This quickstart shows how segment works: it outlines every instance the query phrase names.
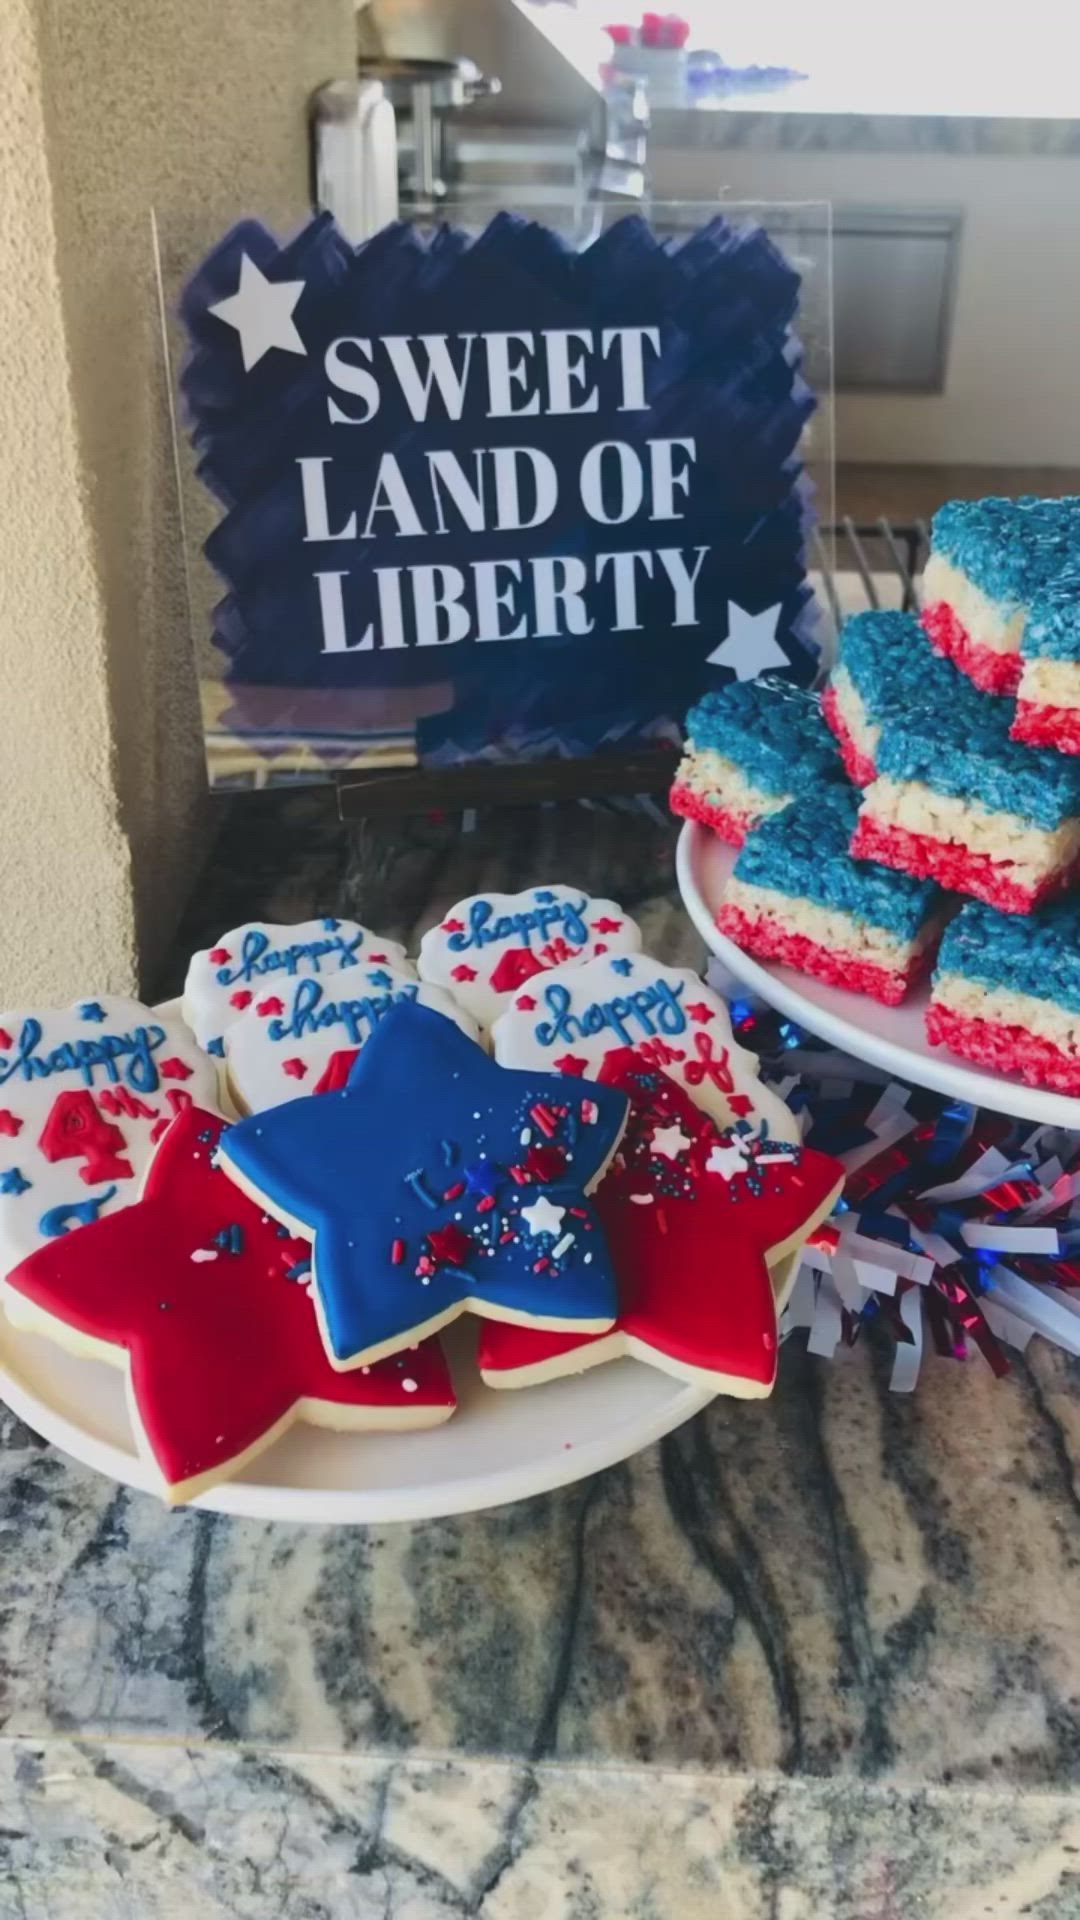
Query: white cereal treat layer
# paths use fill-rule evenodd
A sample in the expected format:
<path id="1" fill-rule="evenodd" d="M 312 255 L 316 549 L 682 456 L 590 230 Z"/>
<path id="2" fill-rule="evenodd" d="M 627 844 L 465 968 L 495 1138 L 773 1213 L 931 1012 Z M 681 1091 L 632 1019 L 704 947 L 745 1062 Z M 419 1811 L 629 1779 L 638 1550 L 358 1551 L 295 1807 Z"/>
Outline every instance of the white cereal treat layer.
<path id="1" fill-rule="evenodd" d="M 919 940 L 908 942 L 888 930 L 859 919 L 843 910 L 825 907 L 801 897 L 788 895 L 776 889 L 745 882 L 733 876 L 726 887 L 723 899 L 752 919 L 765 918 L 785 931 L 804 936 L 826 950 L 851 954 L 893 970 L 904 969 L 920 948 L 926 934 L 921 935 Z"/>
<path id="2" fill-rule="evenodd" d="M 1025 661 L 1017 698 L 1035 703 L 1066 709 L 1080 708 L 1080 663 L 1048 658 L 1036 658 Z"/>
<path id="3" fill-rule="evenodd" d="M 768 793 L 752 784 L 735 763 L 711 748 L 696 748 L 689 742 L 676 775 L 677 784 L 689 787 L 709 803 L 725 809 L 758 817 L 778 811 L 787 804 L 791 796 Z"/>
<path id="4" fill-rule="evenodd" d="M 1058 1004 L 1008 987 L 989 987 L 965 976 L 953 973 L 943 973 L 935 978 L 932 996 L 934 1001 L 965 1017 L 988 1020 L 998 1024 L 1021 1027 L 1070 1054 L 1080 1054 L 1080 1013 L 1063 1007 Z"/>
<path id="5" fill-rule="evenodd" d="M 830 684 L 834 692 L 839 713 L 850 736 L 861 753 L 872 762 L 876 760 L 876 755 L 881 733 L 880 726 L 870 721 L 862 698 L 845 665 L 839 664 L 831 675 Z"/>
<path id="6" fill-rule="evenodd" d="M 1035 884 L 1070 864 L 1080 853 L 1080 819 L 1072 819 L 1050 832 L 1012 813 L 988 810 L 977 802 L 941 794 L 918 781 L 897 781 L 881 774 L 865 791 L 862 813 L 883 825 L 953 843 L 1009 867 L 1017 882 Z"/>
<path id="7" fill-rule="evenodd" d="M 923 601 L 927 606 L 941 601 L 951 608 L 973 642 L 1002 654 L 1013 654 L 1020 650 L 1026 609 L 1002 605 L 993 601 L 960 570 L 942 556 L 932 553 L 925 568 L 923 579 Z"/>

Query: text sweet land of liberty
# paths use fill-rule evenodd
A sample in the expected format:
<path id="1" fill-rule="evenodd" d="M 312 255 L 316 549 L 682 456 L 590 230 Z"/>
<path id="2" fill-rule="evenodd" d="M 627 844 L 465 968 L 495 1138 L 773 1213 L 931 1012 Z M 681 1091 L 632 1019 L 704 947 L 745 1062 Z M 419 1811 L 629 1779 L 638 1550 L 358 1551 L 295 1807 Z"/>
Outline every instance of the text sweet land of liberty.
<path id="1" fill-rule="evenodd" d="M 225 510 L 205 549 L 228 589 L 213 617 L 234 734 L 319 733 L 408 734 L 424 763 L 552 752 L 578 754 L 676 736 L 685 709 L 710 683 L 775 670 L 806 683 L 817 665 L 803 555 L 809 512 L 798 443 L 813 404 L 792 330 L 799 279 L 761 229 L 713 220 L 694 233 L 663 241 L 640 217 L 624 219 L 578 250 L 543 226 L 501 213 L 476 237 L 448 225 L 429 232 L 397 223 L 355 250 L 323 215 L 283 247 L 255 221 L 236 226 L 197 269 L 180 301 L 190 345 L 180 384 L 200 477 Z"/>

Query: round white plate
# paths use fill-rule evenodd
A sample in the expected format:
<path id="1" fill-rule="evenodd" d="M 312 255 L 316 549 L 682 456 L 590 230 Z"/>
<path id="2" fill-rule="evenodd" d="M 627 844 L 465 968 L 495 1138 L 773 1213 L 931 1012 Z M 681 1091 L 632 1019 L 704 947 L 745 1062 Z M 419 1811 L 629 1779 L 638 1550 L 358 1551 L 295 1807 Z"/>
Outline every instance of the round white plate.
<path id="1" fill-rule="evenodd" d="M 256 1518 L 327 1524 L 418 1520 L 497 1506 L 565 1485 L 624 1459 L 678 1426 L 708 1404 L 712 1394 L 629 1358 L 537 1387 L 501 1391 L 484 1387 L 474 1363 L 475 1323 L 464 1317 L 443 1336 L 460 1404 L 448 1423 L 430 1430 L 392 1434 L 340 1434 L 298 1423 L 233 1481 L 222 1483 L 190 1504 L 196 1507 Z M 133 1446 L 121 1369 L 70 1354 L 49 1339 L 16 1329 L 0 1310 L 0 1398 L 33 1430 L 80 1462 L 136 1489 L 157 1491 L 157 1481 Z M 161 1011 L 178 1012 L 176 1002 Z"/>
<path id="2" fill-rule="evenodd" d="M 784 966 L 755 960 L 719 931 L 714 920 L 737 852 L 697 823 L 684 824 L 677 848 L 677 878 L 684 904 L 702 937 L 738 980 L 780 1012 L 839 1049 L 880 1067 L 898 1079 L 1023 1120 L 1080 1131 L 1080 1099 L 1028 1086 L 1015 1076 L 985 1071 L 929 1044 L 923 1023 L 929 987 L 925 983 L 898 1007 L 887 1007 L 867 997 L 836 988 Z"/>

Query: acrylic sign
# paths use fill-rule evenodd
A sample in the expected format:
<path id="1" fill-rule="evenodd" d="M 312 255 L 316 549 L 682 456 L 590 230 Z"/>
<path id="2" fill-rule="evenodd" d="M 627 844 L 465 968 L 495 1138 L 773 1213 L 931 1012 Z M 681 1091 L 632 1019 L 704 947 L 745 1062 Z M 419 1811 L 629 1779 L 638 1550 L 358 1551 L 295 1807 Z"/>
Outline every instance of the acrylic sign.
<path id="1" fill-rule="evenodd" d="M 204 549 L 228 590 L 213 612 L 213 643 L 222 662 L 219 729 L 267 754 L 303 746 L 312 768 L 377 761 L 431 764 L 543 754 L 580 755 L 674 736 L 686 708 L 710 683 L 771 668 L 807 682 L 817 661 L 803 560 L 807 509 L 798 443 L 813 405 L 792 331 L 800 281 L 762 230 L 717 220 L 665 242 L 639 217 L 624 219 L 578 250 L 544 227 L 502 213 L 476 237 L 448 224 L 431 233 L 396 224 L 355 250 L 323 216 L 282 247 L 254 221 L 230 231 L 189 281 L 180 304 L 189 347 L 181 378 L 184 413 L 202 480 L 224 509 Z"/>

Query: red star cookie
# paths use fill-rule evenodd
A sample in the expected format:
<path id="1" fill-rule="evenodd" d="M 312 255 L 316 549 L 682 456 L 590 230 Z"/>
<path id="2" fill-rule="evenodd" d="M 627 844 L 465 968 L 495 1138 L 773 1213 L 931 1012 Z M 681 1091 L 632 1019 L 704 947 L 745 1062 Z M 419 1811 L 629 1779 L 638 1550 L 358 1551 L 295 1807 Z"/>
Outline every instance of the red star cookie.
<path id="1" fill-rule="evenodd" d="M 310 1248 L 291 1238 L 212 1163 L 225 1122 L 192 1106 L 169 1128 L 152 1163 L 142 1200 L 41 1247 L 8 1275 L 4 1298 L 12 1319 L 128 1369 L 131 1411 L 139 1452 L 156 1465 L 166 1500 L 183 1501 L 237 1472 L 298 1418 L 335 1429 L 389 1429 L 435 1425 L 453 1412 L 454 1394 L 445 1360 L 434 1339 L 362 1371 L 338 1372 L 326 1358 L 307 1281 Z"/>
<path id="2" fill-rule="evenodd" d="M 768 1264 L 795 1250 L 833 1208 L 844 1181 L 842 1165 L 823 1154 L 765 1138 L 763 1128 L 721 1130 L 668 1076 L 645 1066 L 630 1048 L 609 1052 L 597 1077 L 629 1094 L 632 1108 L 620 1149 L 594 1197 L 617 1273 L 621 1311 L 611 1331 L 594 1336 L 539 1332 L 505 1322 L 483 1322 L 478 1358 L 485 1382 L 496 1387 L 528 1386 L 629 1354 L 680 1377 L 741 1397 L 760 1397 L 772 1390 L 777 1362 L 776 1308 Z"/>

